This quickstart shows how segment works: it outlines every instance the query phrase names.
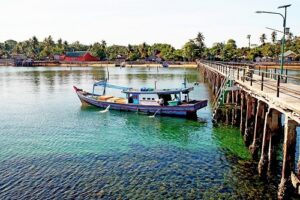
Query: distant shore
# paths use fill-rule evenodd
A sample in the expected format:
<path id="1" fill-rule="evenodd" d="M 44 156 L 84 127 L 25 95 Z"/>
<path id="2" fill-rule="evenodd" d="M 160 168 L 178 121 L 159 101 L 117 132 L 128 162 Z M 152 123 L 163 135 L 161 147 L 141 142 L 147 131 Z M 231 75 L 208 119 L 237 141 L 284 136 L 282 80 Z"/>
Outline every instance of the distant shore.
<path id="1" fill-rule="evenodd" d="M 67 63 L 69 64 L 60 64 L 60 66 L 67 67 L 81 67 L 85 66 L 90 67 L 119 67 L 114 65 L 116 64 L 105 64 L 97 63 L 93 64 L 85 63 L 77 64 L 73 64 Z M 134 63 L 130 64 L 126 64 L 127 69 L 129 67 L 136 67 L 151 68 L 162 67 L 162 65 L 160 64 L 137 64 Z M 169 64 L 169 67 L 174 68 L 184 68 L 182 67 L 191 68 L 196 68 L 197 66 L 197 64 L 195 63 L 193 64 L 180 64 L 182 65 L 176 64 Z"/>
<path id="2" fill-rule="evenodd" d="M 118 67 L 120 66 L 116 66 L 117 62 L 109 61 L 87 62 L 61 62 L 55 61 L 57 62 L 51 61 L 36 61 L 29 67 Z M 135 61 L 131 61 L 133 62 L 128 62 L 126 63 L 126 67 L 133 67 L 152 68 L 157 68 L 155 67 L 163 68 L 162 64 L 158 63 L 151 62 L 147 63 Z M 197 68 L 197 66 L 196 62 L 171 62 L 171 60 L 168 64 L 170 68 Z M 259 69 L 263 70 L 270 69 L 280 69 L 280 65 L 279 64 L 269 63 L 256 63 L 255 65 L 255 69 Z M 286 64 L 284 65 L 284 69 L 293 70 L 300 70 L 300 63 L 293 63 L 291 64 Z M 2 63 L 0 59 L 0 66 L 14 66 L 13 62 L 10 62 L 6 60 L 7 61 L 3 62 Z"/>
<path id="3" fill-rule="evenodd" d="M 120 63 L 110 61 L 96 62 L 63 62 L 43 61 L 36 61 L 32 63 L 31 63 L 30 67 L 119 67 L 115 65 Z M 159 67 L 163 67 L 162 64 L 158 63 L 151 62 L 147 63 L 139 62 L 128 62 L 127 64 L 126 62 L 126 67 L 142 67 L 147 68 L 149 67 L 154 68 Z M 197 66 L 196 62 L 172 62 L 168 63 L 169 67 L 174 68 L 184 68 L 182 67 L 191 68 L 196 68 Z M 0 62 L 0 66 L 14 66 L 13 62 L 9 62 L 8 61 L 4 62 Z"/>

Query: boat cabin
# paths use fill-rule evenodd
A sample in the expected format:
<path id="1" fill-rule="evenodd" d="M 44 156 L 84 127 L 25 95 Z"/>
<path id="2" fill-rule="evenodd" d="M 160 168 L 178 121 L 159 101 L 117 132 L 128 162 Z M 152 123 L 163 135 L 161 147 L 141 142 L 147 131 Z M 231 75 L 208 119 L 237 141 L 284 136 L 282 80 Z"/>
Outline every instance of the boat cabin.
<path id="1" fill-rule="evenodd" d="M 175 106 L 189 101 L 189 92 L 193 90 L 193 88 L 173 89 L 163 89 L 155 90 L 151 88 L 141 88 L 141 90 L 136 90 L 132 89 L 123 91 L 123 93 L 125 93 L 129 103 L 145 105 L 152 105 L 171 106 Z"/>
<path id="2" fill-rule="evenodd" d="M 140 89 L 135 89 L 126 87 L 118 86 L 107 83 L 107 81 L 101 81 L 94 84 L 93 89 L 93 95 L 96 86 L 103 86 L 103 95 L 98 95 L 98 99 L 102 101 L 107 101 L 112 102 L 112 100 L 117 103 L 121 102 L 131 104 L 147 105 L 158 106 L 175 106 L 180 105 L 184 103 L 189 103 L 189 92 L 193 90 L 193 87 L 189 88 L 169 89 L 160 89 L 146 88 L 144 87 Z M 126 95 L 126 98 L 118 98 L 111 96 L 105 95 L 106 91 L 106 88 L 110 88 L 119 89 Z"/>

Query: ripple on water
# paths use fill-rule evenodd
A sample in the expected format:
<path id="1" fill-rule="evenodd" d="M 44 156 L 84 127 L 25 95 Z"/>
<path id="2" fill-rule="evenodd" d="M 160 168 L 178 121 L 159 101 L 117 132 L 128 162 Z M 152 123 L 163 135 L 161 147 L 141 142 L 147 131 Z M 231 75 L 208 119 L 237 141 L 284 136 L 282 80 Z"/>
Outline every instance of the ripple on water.
<path id="1" fill-rule="evenodd" d="M 112 153 L 108 155 L 99 155 L 91 154 L 87 156 L 77 156 L 77 157 L 65 155 L 9 160 L 0 162 L 0 183 L 1 189 L 0 198 L 3 199 L 10 197 L 19 198 L 31 198 L 46 199 L 50 197 L 67 199 L 77 197 L 81 199 L 101 197 L 105 199 L 113 199 L 121 197 L 123 199 L 130 199 L 141 198 L 146 199 L 177 198 L 182 197 L 187 199 L 194 198 L 204 198 L 210 196 L 227 197 L 232 196 L 237 199 L 254 197 L 251 192 L 254 188 L 243 178 L 249 178 L 252 171 L 241 171 L 241 167 L 248 167 L 252 165 L 248 163 L 242 165 L 230 156 L 222 157 L 216 154 L 212 154 L 204 149 L 183 151 L 176 147 L 170 148 L 159 146 L 154 149 L 137 145 L 130 151 L 126 153 Z M 259 190 L 255 189 L 255 197 L 263 199 L 270 194 L 263 193 L 269 188 L 262 186 L 263 189 Z M 237 167 L 231 170 L 232 166 Z"/>

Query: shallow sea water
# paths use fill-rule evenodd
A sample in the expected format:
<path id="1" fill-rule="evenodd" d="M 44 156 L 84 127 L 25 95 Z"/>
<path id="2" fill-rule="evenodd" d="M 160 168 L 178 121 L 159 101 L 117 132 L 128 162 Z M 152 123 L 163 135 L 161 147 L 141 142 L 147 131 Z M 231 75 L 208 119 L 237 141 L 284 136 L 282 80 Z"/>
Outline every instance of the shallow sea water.
<path id="1" fill-rule="evenodd" d="M 94 80 L 102 80 L 108 75 L 105 68 L 74 67 L 24 68 L 0 67 L 0 199 L 142 199 L 271 199 L 276 197 L 277 187 L 276 179 L 266 184 L 257 177 L 256 162 L 251 160 L 238 129 L 224 126 L 214 127 L 211 122 L 211 111 L 210 106 L 198 112 L 199 120 L 195 121 L 178 118 L 164 117 L 149 118 L 147 115 L 130 112 L 110 111 L 104 114 L 96 107 L 83 107 L 73 90 L 73 84 L 90 92 Z M 109 82 L 116 84 L 135 87 L 153 87 L 156 79 L 158 88 L 178 87 L 182 84 L 185 73 L 190 86 L 195 82 L 201 82 L 191 94 L 191 98 L 200 99 L 210 99 L 209 89 L 196 69 L 157 69 L 137 68 L 109 68 Z M 110 91 L 117 96 L 117 91 Z"/>

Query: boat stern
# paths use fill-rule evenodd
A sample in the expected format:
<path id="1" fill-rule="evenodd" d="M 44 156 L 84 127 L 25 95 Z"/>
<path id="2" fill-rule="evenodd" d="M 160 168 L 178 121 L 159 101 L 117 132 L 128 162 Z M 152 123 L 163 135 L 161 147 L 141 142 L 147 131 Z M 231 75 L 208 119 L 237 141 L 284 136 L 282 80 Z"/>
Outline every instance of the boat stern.
<path id="1" fill-rule="evenodd" d="M 205 107 L 208 105 L 208 100 L 200 100 L 196 102 L 195 101 L 194 108 L 196 111 Z"/>

